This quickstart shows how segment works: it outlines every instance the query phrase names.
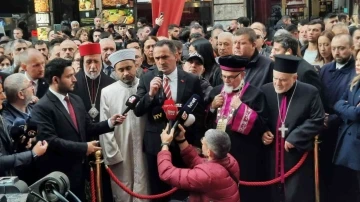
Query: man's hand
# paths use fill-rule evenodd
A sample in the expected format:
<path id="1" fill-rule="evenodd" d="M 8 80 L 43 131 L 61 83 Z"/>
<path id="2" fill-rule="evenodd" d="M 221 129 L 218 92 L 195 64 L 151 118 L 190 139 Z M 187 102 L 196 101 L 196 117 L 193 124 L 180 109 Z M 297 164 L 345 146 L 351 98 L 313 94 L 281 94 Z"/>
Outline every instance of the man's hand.
<path id="1" fill-rule="evenodd" d="M 213 109 L 216 109 L 222 106 L 224 102 L 224 99 L 222 95 L 220 94 L 219 94 L 216 96 L 215 97 L 211 105 L 212 110 Z"/>
<path id="2" fill-rule="evenodd" d="M 274 135 L 269 131 L 267 131 L 263 134 L 262 139 L 264 145 L 268 145 L 272 143 L 274 138 Z"/>
<path id="3" fill-rule="evenodd" d="M 123 123 L 127 116 L 127 114 L 124 115 L 116 114 L 114 115 L 110 118 L 111 125 L 112 124 L 114 126 L 121 125 Z"/>
<path id="4" fill-rule="evenodd" d="M 181 140 L 185 139 L 185 135 L 186 131 L 182 125 L 180 124 L 178 124 L 178 129 L 179 127 L 180 131 L 179 135 L 176 136 L 175 139 L 180 141 Z"/>
<path id="5" fill-rule="evenodd" d="M 285 144 L 284 147 L 287 152 L 289 152 L 290 149 L 295 148 L 294 145 L 293 145 L 290 143 L 286 141 L 285 140 Z"/>
<path id="6" fill-rule="evenodd" d="M 42 156 L 46 151 L 48 147 L 48 143 L 44 140 L 42 141 L 38 141 L 36 145 L 34 147 L 32 151 L 38 156 Z"/>
<path id="7" fill-rule="evenodd" d="M 161 26 L 163 24 L 164 20 L 164 16 L 162 14 L 160 17 L 155 19 L 155 24 L 159 26 Z"/>
<path id="8" fill-rule="evenodd" d="M 32 96 L 32 100 L 31 103 L 36 104 L 39 100 L 40 99 L 36 96 Z"/>
<path id="9" fill-rule="evenodd" d="M 92 142 L 87 142 L 87 146 L 88 146 L 86 155 L 88 156 L 89 155 L 99 150 L 101 150 L 101 147 L 98 146 L 98 143 L 100 142 L 96 141 L 90 141 Z"/>
<path id="10" fill-rule="evenodd" d="M 234 109 L 238 109 L 238 108 L 242 103 L 239 97 L 238 96 L 234 96 L 231 101 L 231 107 Z"/>
<path id="11" fill-rule="evenodd" d="M 164 128 L 161 134 L 161 139 L 162 143 L 171 143 L 173 139 L 174 129 L 172 128 L 169 135 L 167 132 L 170 126 L 169 125 L 168 123 L 165 129 Z"/>
<path id="12" fill-rule="evenodd" d="M 151 80 L 150 85 L 150 89 L 149 93 L 150 97 L 154 97 L 160 88 L 161 88 L 162 84 L 162 79 L 158 77 L 155 77 Z"/>

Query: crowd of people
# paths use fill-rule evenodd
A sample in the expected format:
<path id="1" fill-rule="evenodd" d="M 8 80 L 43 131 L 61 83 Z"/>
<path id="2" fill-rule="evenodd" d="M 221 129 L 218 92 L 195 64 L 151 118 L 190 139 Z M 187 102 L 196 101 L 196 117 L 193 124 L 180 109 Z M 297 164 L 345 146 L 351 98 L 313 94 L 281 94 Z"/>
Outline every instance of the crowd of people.
<path id="1" fill-rule="evenodd" d="M 64 26 L 60 32 L 49 31 L 48 41 L 40 40 L 32 43 L 22 38 L 23 32 L 19 27 L 13 30 L 13 39 L 3 36 L 0 40 L 0 100 L 1 104 L 0 129 L 0 176 L 16 175 L 30 185 L 53 171 L 61 171 L 69 177 L 71 190 L 83 201 L 89 201 L 89 161 L 93 160 L 93 153 L 101 149 L 104 161 L 119 180 L 134 192 L 142 194 L 161 194 L 175 187 L 180 188 L 174 194 L 151 201 L 187 201 L 258 202 L 263 201 L 308 202 L 315 201 L 315 186 L 314 151 L 315 135 L 320 137 L 319 166 L 321 201 L 330 202 L 360 202 L 360 138 L 358 134 L 360 109 L 360 27 L 355 16 L 351 25 L 347 14 L 330 14 L 322 18 L 316 18 L 294 24 L 289 16 L 283 16 L 276 26 L 269 30 L 262 22 L 252 22 L 244 16 L 232 21 L 226 29 L 218 23 L 207 29 L 195 21 L 185 28 L 171 23 L 168 27 L 168 36 L 156 36 L 166 16 L 162 15 L 155 20 L 155 26 L 150 26 L 144 18 L 139 18 L 136 29 L 110 23 L 102 23 L 101 18 L 94 18 L 94 29 L 81 28 L 76 20 L 71 23 L 71 27 Z M 120 188 L 103 169 L 102 182 L 104 201 L 141 201 Z M 29 138 L 26 134 L 18 136 L 18 119 L 37 126 L 37 136 Z M 238 186 L 238 180 L 256 182 L 267 181 L 279 177 L 281 182 L 267 186 Z M 181 120 L 178 126 L 169 125 L 168 109 L 174 107 L 180 111 L 176 117 Z M 294 167 L 306 153 L 308 154 L 302 165 L 289 177 L 285 177 L 285 173 Z M 131 110 L 125 113 L 128 103 L 138 102 Z M 195 100 L 197 106 L 188 112 Z"/>

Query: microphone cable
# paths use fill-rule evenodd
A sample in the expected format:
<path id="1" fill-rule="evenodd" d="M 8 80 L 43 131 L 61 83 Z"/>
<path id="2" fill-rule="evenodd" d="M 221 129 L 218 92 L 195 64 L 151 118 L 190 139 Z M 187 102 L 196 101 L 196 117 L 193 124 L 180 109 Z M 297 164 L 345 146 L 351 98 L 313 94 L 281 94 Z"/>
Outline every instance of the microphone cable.
<path id="1" fill-rule="evenodd" d="M 67 193 L 72 196 L 75 201 L 80 202 L 82 201 L 73 193 L 72 193 L 69 189 Z"/>
<path id="2" fill-rule="evenodd" d="M 35 196 L 42 201 L 47 202 L 49 201 L 46 200 L 38 194 L 36 192 L 32 191 L 29 193 Z"/>
<path id="3" fill-rule="evenodd" d="M 53 189 L 52 191 L 54 195 L 55 194 L 57 196 L 60 201 L 65 202 L 69 202 L 65 197 L 60 194 L 57 190 Z"/>

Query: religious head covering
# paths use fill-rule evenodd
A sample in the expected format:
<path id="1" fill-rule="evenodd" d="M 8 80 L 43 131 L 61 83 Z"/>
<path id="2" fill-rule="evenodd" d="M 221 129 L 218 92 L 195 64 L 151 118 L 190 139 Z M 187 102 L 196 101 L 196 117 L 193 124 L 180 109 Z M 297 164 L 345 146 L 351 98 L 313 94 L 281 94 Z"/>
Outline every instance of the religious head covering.
<path id="1" fill-rule="evenodd" d="M 99 43 L 87 43 L 89 44 L 84 44 L 79 46 L 79 52 L 81 57 L 88 55 L 101 54 L 101 50 L 100 45 Z"/>
<path id="2" fill-rule="evenodd" d="M 218 61 L 220 66 L 221 70 L 229 71 L 233 72 L 237 72 L 244 71 L 248 63 L 249 62 L 247 58 L 235 55 L 231 55 L 227 56 L 223 56 L 219 57 Z"/>
<path id="3" fill-rule="evenodd" d="M 292 55 L 275 55 L 274 58 L 275 56 L 274 70 L 278 71 L 279 72 L 292 74 L 297 73 L 297 71 L 298 65 L 301 60 L 300 58 Z"/>
<path id="4" fill-rule="evenodd" d="M 202 56 L 196 52 L 194 53 L 189 54 L 188 59 L 187 57 L 186 61 L 190 61 L 194 59 L 195 59 L 199 60 L 202 65 L 204 64 L 204 60 Z"/>
<path id="5" fill-rule="evenodd" d="M 135 49 L 122 49 L 124 50 L 120 50 L 113 53 L 108 57 L 109 60 L 112 64 L 114 66 L 119 62 L 126 60 L 135 60 L 135 57 L 136 53 Z"/>

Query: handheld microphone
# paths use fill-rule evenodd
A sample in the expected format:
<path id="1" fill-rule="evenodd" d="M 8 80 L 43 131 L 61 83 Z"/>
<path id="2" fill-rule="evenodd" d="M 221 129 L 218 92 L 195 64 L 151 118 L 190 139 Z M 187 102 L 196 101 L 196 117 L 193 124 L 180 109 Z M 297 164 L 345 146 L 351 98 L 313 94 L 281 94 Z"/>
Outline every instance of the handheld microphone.
<path id="1" fill-rule="evenodd" d="M 170 105 L 166 107 L 163 106 L 164 111 L 169 122 L 169 126 L 168 133 L 170 133 L 171 127 L 174 120 L 175 122 L 178 113 L 178 109 L 177 109 L 176 105 Z"/>
<path id="2" fill-rule="evenodd" d="M 125 105 L 127 106 L 127 107 L 122 114 L 123 115 L 124 115 L 131 110 L 133 110 L 139 101 L 140 100 L 139 96 L 135 95 L 131 95 L 128 99 Z"/>
<path id="3" fill-rule="evenodd" d="M 177 125 L 186 121 L 187 120 L 189 115 L 194 111 L 198 104 L 200 100 L 200 96 L 196 94 L 194 94 L 182 107 L 179 112 L 176 118 L 176 121 L 173 127 L 176 131 L 177 127 Z"/>
<path id="4" fill-rule="evenodd" d="M 160 106 L 156 106 L 158 107 L 153 108 L 152 112 L 153 120 L 156 122 L 165 122 L 166 120 L 166 115 L 163 109 L 163 108 L 160 107 Z"/>
<path id="5" fill-rule="evenodd" d="M 159 91 L 160 91 L 159 94 L 159 99 L 160 103 L 162 103 L 165 96 L 164 97 L 164 92 L 162 88 L 160 88 Z M 159 71 L 157 77 L 159 77 L 162 81 L 163 77 L 163 71 Z"/>

